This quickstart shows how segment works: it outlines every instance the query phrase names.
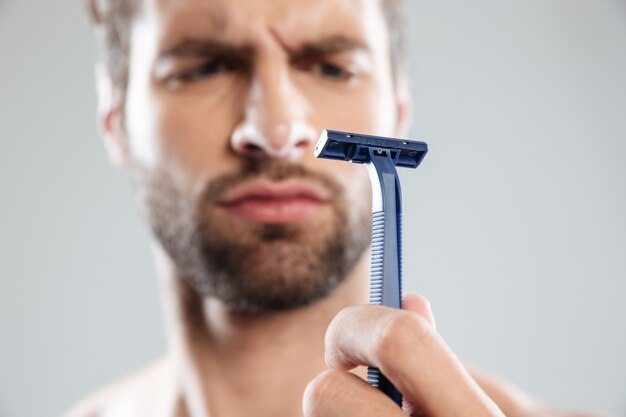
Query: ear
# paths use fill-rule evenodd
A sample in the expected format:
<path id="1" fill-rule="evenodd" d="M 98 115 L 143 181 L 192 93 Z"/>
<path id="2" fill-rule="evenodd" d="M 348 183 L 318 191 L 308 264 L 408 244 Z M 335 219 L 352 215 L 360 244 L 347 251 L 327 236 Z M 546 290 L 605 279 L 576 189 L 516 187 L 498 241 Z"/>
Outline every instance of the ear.
<path id="1" fill-rule="evenodd" d="M 123 127 L 123 101 L 121 93 L 115 86 L 108 70 L 102 65 L 95 66 L 95 72 L 97 99 L 97 118 L 98 130 L 104 141 L 110 160 L 116 167 L 123 168 L 127 167 L 129 158 L 128 149 L 128 145 L 125 131 Z"/>
<path id="2" fill-rule="evenodd" d="M 396 133 L 398 137 L 405 137 L 407 136 L 412 123 L 412 102 L 410 89 L 410 85 L 406 68 L 400 68 L 396 73 L 395 88 L 396 98 L 397 116 Z"/>

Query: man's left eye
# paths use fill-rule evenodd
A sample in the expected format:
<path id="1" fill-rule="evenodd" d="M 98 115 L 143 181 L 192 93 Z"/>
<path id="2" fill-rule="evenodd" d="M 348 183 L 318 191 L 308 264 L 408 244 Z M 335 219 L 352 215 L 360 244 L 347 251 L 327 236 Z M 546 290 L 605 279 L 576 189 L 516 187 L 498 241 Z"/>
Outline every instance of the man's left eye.
<path id="1" fill-rule="evenodd" d="M 312 65 L 310 69 L 312 72 L 321 77 L 333 81 L 347 81 L 351 79 L 354 75 L 352 72 L 348 71 L 341 67 L 341 66 L 326 62 L 319 62 Z"/>

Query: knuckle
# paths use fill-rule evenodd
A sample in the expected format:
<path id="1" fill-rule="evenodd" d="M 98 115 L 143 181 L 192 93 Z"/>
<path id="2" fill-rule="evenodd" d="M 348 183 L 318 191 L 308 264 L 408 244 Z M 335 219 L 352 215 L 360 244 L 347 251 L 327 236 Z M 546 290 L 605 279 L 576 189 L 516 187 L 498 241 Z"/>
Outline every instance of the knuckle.
<path id="1" fill-rule="evenodd" d="M 327 369 L 321 373 L 310 382 L 305 389 L 303 397 L 303 409 L 305 417 L 311 417 L 321 415 L 321 407 L 328 405 L 336 395 L 340 392 L 343 385 L 341 381 L 344 375 L 339 371 L 332 369 Z"/>
<path id="2" fill-rule="evenodd" d="M 350 306 L 342 309 L 338 312 L 330 323 L 329 328 L 334 330 L 341 327 L 344 323 L 351 320 L 355 315 L 359 314 L 359 312 L 362 308 L 362 306 Z"/>
<path id="3" fill-rule="evenodd" d="M 381 363 L 386 367 L 393 367 L 397 363 L 404 363 L 407 356 L 412 354 L 420 344 L 428 343 L 432 337 L 433 329 L 426 320 L 415 314 L 409 312 L 399 311 L 391 315 L 383 326 L 376 348 L 376 355 Z"/>
<path id="4" fill-rule="evenodd" d="M 345 319 L 348 314 L 349 316 L 349 311 L 346 311 L 350 308 L 344 308 L 337 313 L 333 318 L 327 328 L 325 337 L 327 341 L 332 340 L 336 336 L 338 328 L 340 328 L 341 324 Z"/>
<path id="5" fill-rule="evenodd" d="M 338 312 L 329 325 L 326 330 L 325 336 L 326 360 L 328 365 L 332 367 L 338 367 L 344 358 L 344 356 L 341 351 L 342 340 L 345 340 L 346 329 L 354 328 L 352 322 L 354 321 L 354 317 L 359 314 L 358 307 L 350 307 L 344 308 Z"/>

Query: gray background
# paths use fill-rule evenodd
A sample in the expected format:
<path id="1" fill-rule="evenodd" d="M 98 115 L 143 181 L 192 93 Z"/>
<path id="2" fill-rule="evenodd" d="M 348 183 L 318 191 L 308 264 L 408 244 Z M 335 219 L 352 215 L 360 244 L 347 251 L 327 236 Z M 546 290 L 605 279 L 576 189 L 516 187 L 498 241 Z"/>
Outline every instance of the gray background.
<path id="1" fill-rule="evenodd" d="M 414 138 L 428 140 L 432 151 L 417 172 L 403 173 L 406 210 L 406 287 L 430 297 L 441 332 L 461 358 L 495 371 L 551 405 L 572 409 L 593 409 L 626 416 L 626 306 L 623 301 L 626 291 L 626 2 L 618 0 L 569 0 L 467 1 L 413 0 L 411 16 L 413 79 L 415 110 Z M 137 214 L 126 176 L 110 167 L 95 129 L 95 104 L 91 65 L 94 54 L 90 33 L 79 1 L 0 0 L 0 416 L 55 416 L 86 393 L 158 357 L 165 349 L 160 313 L 145 229 Z"/>

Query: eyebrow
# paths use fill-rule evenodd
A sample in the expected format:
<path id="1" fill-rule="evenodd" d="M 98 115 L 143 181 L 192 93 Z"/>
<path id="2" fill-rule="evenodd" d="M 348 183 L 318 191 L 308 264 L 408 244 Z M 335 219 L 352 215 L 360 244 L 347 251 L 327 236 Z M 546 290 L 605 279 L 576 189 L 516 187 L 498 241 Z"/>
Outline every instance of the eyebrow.
<path id="1" fill-rule="evenodd" d="M 370 52 L 369 46 L 364 42 L 360 40 L 342 35 L 332 35 L 316 41 L 307 42 L 300 46 L 291 50 L 287 47 L 283 45 L 292 55 L 294 59 L 298 59 L 312 57 L 328 56 L 345 52 L 357 51 Z"/>
<path id="2" fill-rule="evenodd" d="M 225 55 L 242 58 L 250 58 L 253 54 L 253 48 L 249 46 L 236 46 L 213 40 L 192 38 L 186 38 L 171 47 L 166 49 L 158 55 L 158 59 L 177 58 L 190 58 L 211 56 L 220 55 Z"/>

